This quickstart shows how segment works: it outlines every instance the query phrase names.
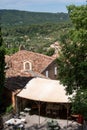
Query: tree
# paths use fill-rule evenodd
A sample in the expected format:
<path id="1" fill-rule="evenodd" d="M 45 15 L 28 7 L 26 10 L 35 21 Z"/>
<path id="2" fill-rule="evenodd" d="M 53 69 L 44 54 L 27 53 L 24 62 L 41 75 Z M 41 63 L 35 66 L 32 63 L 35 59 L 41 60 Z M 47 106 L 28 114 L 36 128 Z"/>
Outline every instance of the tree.
<path id="1" fill-rule="evenodd" d="M 62 41 L 60 45 L 61 47 L 61 52 L 60 56 L 57 60 L 58 64 L 58 77 L 62 83 L 66 86 L 67 93 L 72 94 L 74 90 L 85 89 L 86 89 L 87 85 L 87 5 L 79 6 L 72 5 L 67 7 L 69 12 L 69 15 L 71 19 L 73 26 L 72 30 L 67 34 L 67 36 L 62 37 Z"/>
<path id="2" fill-rule="evenodd" d="M 47 50 L 46 55 L 51 56 L 55 53 L 55 49 L 53 48 L 51 48 Z"/>
<path id="3" fill-rule="evenodd" d="M 75 96 L 73 96 L 72 100 L 71 98 L 72 104 L 72 112 L 74 113 L 84 115 L 82 116 L 86 119 L 84 120 L 87 120 L 87 88 L 86 90 L 82 89 L 84 90 L 78 90 L 78 91 Z"/>
<path id="4" fill-rule="evenodd" d="M 81 114 L 85 117 L 83 118 L 87 118 L 87 82 L 87 5 L 79 6 L 72 5 L 67 7 L 69 12 L 69 15 L 71 19 L 73 26 L 72 30 L 69 31 L 69 33 L 61 38 L 61 45 L 60 43 L 61 49 L 60 56 L 57 60 L 58 64 L 58 78 L 60 79 L 61 83 L 66 86 L 66 90 L 68 94 L 72 94 L 74 91 L 75 89 L 75 96 L 73 96 L 71 100 L 72 102 L 72 112 L 74 112 L 78 114 Z"/>
<path id="5" fill-rule="evenodd" d="M 4 86 L 5 78 L 5 71 L 4 73 L 5 65 L 5 49 L 3 47 L 2 43 L 3 43 L 1 31 L 1 27 L 0 29 L 0 105 L 3 101 L 3 98 L 2 98 Z"/>

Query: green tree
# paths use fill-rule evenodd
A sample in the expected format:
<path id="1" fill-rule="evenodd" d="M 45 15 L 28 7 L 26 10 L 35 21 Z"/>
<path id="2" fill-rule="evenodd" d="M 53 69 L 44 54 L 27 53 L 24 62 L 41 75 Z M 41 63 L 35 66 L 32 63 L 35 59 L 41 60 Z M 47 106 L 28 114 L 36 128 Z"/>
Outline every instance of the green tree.
<path id="1" fill-rule="evenodd" d="M 82 114 L 87 118 L 87 82 L 87 5 L 79 6 L 72 5 L 67 7 L 68 9 L 70 18 L 72 22 L 73 26 L 72 31 L 71 29 L 67 35 L 62 37 L 62 41 L 60 45 L 61 47 L 61 51 L 60 56 L 57 60 L 58 64 L 58 77 L 63 84 L 64 86 L 65 84 L 66 88 L 68 94 L 72 94 L 74 91 L 74 89 L 76 93 L 75 95 L 72 99 L 72 111 L 77 113 Z"/>
<path id="2" fill-rule="evenodd" d="M 58 72 L 58 77 L 63 84 L 67 86 L 66 88 L 67 92 L 67 93 L 71 94 L 74 90 L 82 89 L 86 89 L 87 85 L 87 6 L 83 5 L 84 6 L 75 6 L 73 5 L 68 7 L 69 13 L 69 15 L 73 24 L 73 27 L 71 31 L 70 30 L 66 37 L 65 36 L 62 38 L 63 44 L 62 41 L 60 45 L 61 47 L 61 52 L 60 56 L 57 61 L 58 61 L 58 67 L 59 65 Z"/>
<path id="3" fill-rule="evenodd" d="M 47 50 L 46 55 L 51 56 L 55 53 L 55 49 L 53 48 L 51 48 Z"/>
<path id="4" fill-rule="evenodd" d="M 78 91 L 75 96 L 73 96 L 72 100 L 71 98 L 72 104 L 72 112 L 78 114 L 82 114 L 86 121 L 87 119 L 87 90 L 78 90 Z"/>
<path id="5" fill-rule="evenodd" d="M 0 105 L 3 101 L 3 97 L 1 96 L 3 96 L 3 92 L 5 79 L 5 71 L 4 73 L 5 65 L 5 49 L 3 47 L 2 43 L 3 43 L 1 31 L 1 27 L 0 30 Z"/>

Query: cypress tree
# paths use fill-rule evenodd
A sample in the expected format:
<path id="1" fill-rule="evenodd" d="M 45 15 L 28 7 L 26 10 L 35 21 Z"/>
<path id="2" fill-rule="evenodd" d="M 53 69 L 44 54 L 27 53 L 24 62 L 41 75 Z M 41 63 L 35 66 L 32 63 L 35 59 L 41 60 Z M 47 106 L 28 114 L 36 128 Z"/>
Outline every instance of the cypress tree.
<path id="1" fill-rule="evenodd" d="M 3 97 L 4 84 L 5 80 L 5 70 L 4 72 L 5 66 L 5 50 L 2 43 L 3 43 L 2 35 L 1 30 L 1 26 L 0 28 L 0 106 L 2 104 L 4 100 Z"/>

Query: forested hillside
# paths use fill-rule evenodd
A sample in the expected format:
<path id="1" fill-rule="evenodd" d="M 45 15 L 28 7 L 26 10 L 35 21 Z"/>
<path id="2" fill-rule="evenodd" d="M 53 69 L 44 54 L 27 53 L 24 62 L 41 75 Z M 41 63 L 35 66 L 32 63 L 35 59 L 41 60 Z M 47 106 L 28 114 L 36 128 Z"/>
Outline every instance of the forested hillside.
<path id="1" fill-rule="evenodd" d="M 23 11 L 9 10 L 0 10 L 1 16 L 2 33 L 3 37 L 4 45 L 6 49 L 6 53 L 9 54 L 16 53 L 14 52 L 18 51 L 20 45 L 22 45 L 28 50 L 37 52 L 46 54 L 47 52 L 47 48 L 56 41 L 60 41 L 60 38 L 62 34 L 67 33 L 67 32 L 71 26 L 71 24 L 68 17 L 68 14 L 62 13 L 43 13 L 27 12 Z"/>
<path id="2" fill-rule="evenodd" d="M 1 22 L 1 23 L 3 26 L 7 26 L 8 24 L 8 26 L 15 25 L 23 25 L 36 24 L 40 24 L 49 22 L 52 23 L 64 22 L 68 20 L 69 18 L 68 19 L 68 14 L 66 13 L 48 13 L 32 12 L 23 11 L 13 10 L 0 10 Z"/>

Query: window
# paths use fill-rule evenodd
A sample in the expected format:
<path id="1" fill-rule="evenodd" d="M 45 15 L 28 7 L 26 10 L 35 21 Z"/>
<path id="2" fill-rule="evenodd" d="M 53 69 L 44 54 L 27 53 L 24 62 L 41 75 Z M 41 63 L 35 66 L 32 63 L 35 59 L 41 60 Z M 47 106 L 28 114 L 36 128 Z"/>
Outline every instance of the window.
<path id="1" fill-rule="evenodd" d="M 46 77 L 48 77 L 48 69 L 46 72 Z"/>
<path id="2" fill-rule="evenodd" d="M 32 66 L 31 62 L 26 61 L 25 63 L 24 61 L 24 70 L 27 71 L 32 70 Z"/>
<path id="3" fill-rule="evenodd" d="M 54 70 L 54 74 L 57 75 L 57 67 L 55 67 Z"/>
<path id="4" fill-rule="evenodd" d="M 25 69 L 28 70 L 29 70 L 29 63 L 26 63 L 25 65 Z"/>

